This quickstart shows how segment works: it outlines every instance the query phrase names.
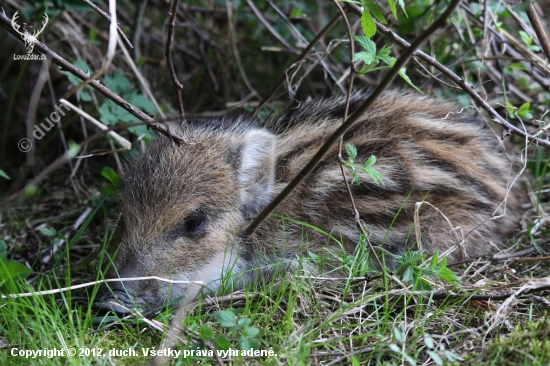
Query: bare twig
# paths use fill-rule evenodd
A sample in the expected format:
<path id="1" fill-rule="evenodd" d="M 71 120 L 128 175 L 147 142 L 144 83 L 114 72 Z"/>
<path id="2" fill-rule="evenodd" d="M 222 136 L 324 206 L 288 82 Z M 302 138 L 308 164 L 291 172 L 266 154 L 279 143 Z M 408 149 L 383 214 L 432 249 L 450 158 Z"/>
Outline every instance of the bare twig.
<path id="1" fill-rule="evenodd" d="M 134 24 L 134 32 L 132 36 L 133 43 L 135 45 L 133 49 L 134 60 L 138 60 L 141 55 L 140 44 L 140 40 L 143 29 L 142 23 L 145 10 L 147 6 L 148 0 L 140 0 L 138 5 L 136 9 L 136 14 Z"/>
<path id="2" fill-rule="evenodd" d="M 254 112 L 255 113 L 270 99 L 283 84 L 285 82 L 287 73 L 299 65 L 301 61 L 305 58 L 314 46 L 336 23 L 341 16 L 339 12 L 317 35 L 294 61 L 293 63 L 285 73 L 283 73 L 277 82 L 261 101 L 259 103 Z"/>
<path id="3" fill-rule="evenodd" d="M 82 284 L 74 285 L 57 289 L 24 293 L 1 295 L 1 299 L 14 298 L 36 296 L 40 296 L 54 294 L 87 287 L 92 286 L 99 284 L 111 282 L 130 281 L 155 280 L 175 284 L 188 284 L 192 283 L 201 284 L 205 284 L 200 281 L 190 281 L 174 280 L 160 277 L 156 276 L 147 276 L 145 277 L 134 277 L 122 278 L 106 279 L 94 281 Z"/>
<path id="4" fill-rule="evenodd" d="M 343 179 L 347 189 L 354 212 L 356 224 L 360 230 L 368 244 L 369 248 L 376 260 L 381 271 L 385 273 L 385 269 L 369 239 L 362 221 L 353 196 L 350 185 L 346 177 L 345 171 L 343 163 L 344 161 L 342 156 L 343 136 L 341 136 L 339 142 L 338 159 Z M 345 22 L 348 34 L 350 46 L 350 69 L 348 87 L 346 98 L 346 103 L 342 123 L 343 125 L 347 119 L 349 110 L 350 100 L 353 87 L 353 79 L 354 75 L 357 71 L 353 61 L 355 52 L 354 51 L 354 45 L 351 27 L 344 11 L 337 0 L 331 0 L 337 8 Z"/>
<path id="5" fill-rule="evenodd" d="M 184 139 L 170 131 L 166 127 L 138 109 L 128 102 L 111 91 L 98 81 L 93 79 L 89 84 L 92 87 L 121 107 L 129 112 L 151 128 L 160 133 L 172 139 L 178 143 L 183 143 Z M 40 41 L 36 41 L 34 48 L 44 54 L 51 58 L 53 62 L 60 66 L 65 70 L 70 72 L 82 80 L 88 80 L 88 75 L 57 54 Z M 12 29 L 10 20 L 5 13 L 0 11 L 0 25 L 9 32 L 13 34 L 17 39 L 23 42 L 22 38 Z"/>
<path id="6" fill-rule="evenodd" d="M 296 52 L 297 53 L 285 39 L 275 30 L 265 18 L 258 8 L 257 8 L 252 0 L 246 0 L 249 6 L 258 19 L 275 38 L 288 50 L 292 52 Z"/>
<path id="7" fill-rule="evenodd" d="M 531 0 L 526 12 L 544 52 L 546 56 L 548 61 L 550 62 L 550 42 L 547 36 L 534 7 L 533 2 L 532 4 Z"/>
<path id="8" fill-rule="evenodd" d="M 111 20 L 110 16 L 101 9 L 99 7 L 89 0 L 82 0 L 104 18 L 110 22 L 111 22 Z M 133 48 L 132 44 L 121 29 L 117 23 L 117 30 L 128 47 Z"/>
<path id="9" fill-rule="evenodd" d="M 306 165 L 296 176 L 259 214 L 252 222 L 245 231 L 245 235 L 251 235 L 256 229 L 292 192 L 313 170 L 325 156 L 331 148 L 340 138 L 347 131 L 357 122 L 374 102 L 385 90 L 397 75 L 399 71 L 406 63 L 418 47 L 445 22 L 448 17 L 460 2 L 460 0 L 453 0 L 445 12 L 424 32 L 409 46 L 397 60 L 392 68 L 386 76 L 363 103 L 357 109 L 327 140 L 318 151 Z"/>
<path id="10" fill-rule="evenodd" d="M 171 15 L 168 30 L 168 34 L 165 52 L 165 56 L 167 60 L 169 69 L 177 96 L 178 100 L 178 104 L 180 113 L 180 124 L 186 124 L 183 102 L 182 97 L 182 93 L 183 85 L 179 81 L 176 74 L 171 55 L 173 38 L 179 0 L 173 0 L 171 8 Z"/>
<path id="11" fill-rule="evenodd" d="M 78 113 L 83 117 L 91 122 L 97 127 L 103 131 L 105 131 L 114 139 L 126 150 L 131 150 L 131 143 L 126 139 L 115 132 L 111 130 L 104 124 L 99 121 L 84 111 L 68 101 L 62 98 L 61 98 L 59 103 L 65 104 L 70 107 L 70 109 Z"/>
<path id="12" fill-rule="evenodd" d="M 239 52 L 236 41 L 235 28 L 233 22 L 233 14 L 232 7 L 233 9 L 233 4 L 230 0 L 226 0 L 227 15 L 228 17 L 229 35 L 230 41 L 234 56 L 242 78 L 245 84 L 249 90 L 252 94 L 259 97 L 259 95 L 250 82 L 243 67 Z"/>
<path id="13" fill-rule="evenodd" d="M 84 80 L 78 85 L 75 86 L 70 90 L 62 97 L 66 99 L 79 90 L 101 76 L 110 66 L 115 55 L 116 48 L 118 36 L 117 31 L 116 0 L 109 0 L 109 10 L 111 14 L 110 24 L 109 31 L 109 37 L 105 62 L 102 65 L 95 73 L 88 78 Z"/>
<path id="14" fill-rule="evenodd" d="M 36 116 L 37 109 L 39 100 L 43 89 L 47 81 L 50 77 L 49 72 L 50 61 L 45 61 L 42 65 L 32 93 L 30 98 L 26 121 L 27 134 L 27 138 L 31 141 L 32 146 L 34 146 L 34 141 L 33 130 L 35 126 Z M 30 149 L 26 155 L 26 162 L 29 167 L 34 166 L 35 162 L 34 150 Z M 54 121 L 49 122 L 54 124 Z"/>

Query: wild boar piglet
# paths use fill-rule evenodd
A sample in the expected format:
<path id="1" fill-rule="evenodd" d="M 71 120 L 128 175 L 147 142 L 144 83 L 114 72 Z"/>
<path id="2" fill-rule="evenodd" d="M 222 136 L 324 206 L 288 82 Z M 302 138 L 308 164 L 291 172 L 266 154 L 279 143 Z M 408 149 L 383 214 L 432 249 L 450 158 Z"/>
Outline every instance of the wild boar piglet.
<path id="1" fill-rule="evenodd" d="M 216 293 L 227 280 L 236 288 L 272 277 L 275 272 L 287 271 L 300 264 L 299 256 L 307 253 L 326 254 L 326 248 L 352 253 L 359 239 L 348 193 L 341 174 L 336 144 L 305 180 L 251 236 L 242 235 L 251 220 L 278 194 L 315 154 L 326 139 L 342 122 L 346 98 L 333 98 L 305 103 L 280 115 L 262 119 L 252 116 L 189 121 L 185 128 L 173 123 L 170 128 L 190 142 L 178 146 L 166 137 L 159 137 L 129 163 L 124 173 L 120 196 L 125 229 L 120 249 L 116 257 L 114 275 L 122 277 L 156 276 L 178 281 L 205 281 L 207 290 Z M 378 185 L 362 169 L 358 169 L 359 185 L 351 184 L 351 174 L 346 173 L 359 212 L 366 225 L 371 243 L 396 254 L 415 247 L 417 239 L 413 225 L 416 202 L 428 201 L 434 207 L 424 204 L 419 213 L 422 248 L 430 252 L 437 248 L 440 253 L 448 251 L 449 262 L 487 254 L 495 247 L 503 246 L 517 222 L 518 202 L 515 191 L 508 191 L 507 186 L 512 179 L 510 163 L 499 150 L 496 137 L 478 121 L 454 105 L 416 94 L 388 92 L 383 94 L 345 135 L 343 140 L 357 147 L 356 164 L 362 164 L 373 154 L 377 159 L 373 168 L 379 172 L 383 185 Z M 99 306 L 124 313 L 133 308 L 150 311 L 178 298 L 192 299 L 201 290 L 201 286 L 152 280 L 113 282 L 99 300 Z M 366 93 L 356 93 L 351 100 L 351 114 L 366 97 Z M 332 235 L 333 239 L 295 221 L 304 222 Z M 505 196 L 507 209 L 500 219 L 491 219 L 502 213 Z M 307 270 L 316 271 L 310 264 Z"/>

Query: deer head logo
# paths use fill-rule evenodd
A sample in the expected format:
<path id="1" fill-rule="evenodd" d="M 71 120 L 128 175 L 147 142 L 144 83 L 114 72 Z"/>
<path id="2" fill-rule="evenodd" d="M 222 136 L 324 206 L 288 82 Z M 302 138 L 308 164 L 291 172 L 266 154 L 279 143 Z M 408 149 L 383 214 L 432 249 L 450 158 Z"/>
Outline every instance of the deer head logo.
<path id="1" fill-rule="evenodd" d="M 11 24 L 14 30 L 21 35 L 22 38 L 25 43 L 26 50 L 28 54 L 32 53 L 37 37 L 45 28 L 47 24 L 49 19 L 47 15 L 48 14 L 44 14 L 44 19 L 42 23 L 42 28 L 39 30 L 34 30 L 31 35 L 26 29 L 22 32 L 19 30 L 20 26 L 15 23 L 15 22 L 18 17 L 18 11 L 16 11 L 13 16 L 11 20 Z"/>

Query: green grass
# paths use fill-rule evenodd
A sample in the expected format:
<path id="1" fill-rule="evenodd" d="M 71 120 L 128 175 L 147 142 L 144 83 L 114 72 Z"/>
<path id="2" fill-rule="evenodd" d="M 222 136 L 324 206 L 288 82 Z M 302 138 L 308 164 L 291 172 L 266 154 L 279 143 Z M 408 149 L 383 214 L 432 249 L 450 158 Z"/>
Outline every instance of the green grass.
<path id="1" fill-rule="evenodd" d="M 354 277 L 363 269 L 352 255 L 339 273 L 347 273 L 347 278 L 334 280 L 307 276 L 299 272 L 287 273 L 262 286 L 215 298 L 202 298 L 188 308 L 181 327 L 180 342 L 169 349 L 180 358 L 169 358 L 169 364 L 188 365 L 199 363 L 216 364 L 216 359 L 204 355 L 218 347 L 236 351 L 230 358 L 234 364 L 297 365 L 317 363 L 330 364 L 382 364 L 386 365 L 463 362 L 479 365 L 509 364 L 514 365 L 543 364 L 550 361 L 550 344 L 547 340 L 548 327 L 544 307 L 532 304 L 525 298 L 507 308 L 509 316 L 490 331 L 491 317 L 502 302 L 469 302 L 462 299 L 434 300 L 430 290 L 420 294 L 399 279 L 400 273 L 389 274 L 386 288 L 380 276 L 371 279 Z M 68 291 L 53 295 L 34 296 L 4 299 L 0 303 L 0 364 L 121 365 L 146 364 L 156 357 L 144 356 L 144 352 L 159 351 L 176 312 L 170 309 L 149 320 L 138 316 L 125 319 L 97 314 L 91 307 L 98 285 L 82 290 Z M 21 282 L 19 291 L 28 292 L 65 287 L 75 283 L 73 272 L 79 273 L 83 261 L 77 261 L 64 253 L 57 257 L 63 260 L 60 270 L 34 278 L 32 284 Z M 48 358 L 47 354 L 32 358 L 13 356 L 11 352 L 47 350 L 63 350 L 64 355 Z M 256 343 L 263 352 L 271 351 L 273 356 L 257 357 L 240 354 L 244 347 Z M 220 320 L 220 315 L 236 314 L 235 325 Z M 112 237 L 107 230 L 103 236 L 102 248 L 108 244 Z M 448 284 L 430 279 L 433 287 L 442 288 Z M 493 271 L 484 270 L 483 276 L 498 279 Z M 474 279 L 462 278 L 462 286 L 469 287 Z M 78 355 L 66 356 L 70 349 L 74 349 Z M 466 290 L 461 293 L 474 295 L 475 291 Z M 308 258 L 307 261 L 321 261 L 321 258 Z M 534 275 L 528 271 L 524 275 Z"/>

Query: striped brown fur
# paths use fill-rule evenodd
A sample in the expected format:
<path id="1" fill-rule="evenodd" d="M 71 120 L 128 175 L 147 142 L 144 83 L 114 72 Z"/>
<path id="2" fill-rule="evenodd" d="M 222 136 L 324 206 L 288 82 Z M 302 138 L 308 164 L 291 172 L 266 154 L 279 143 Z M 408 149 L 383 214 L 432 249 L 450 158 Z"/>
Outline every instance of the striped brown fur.
<path id="1" fill-rule="evenodd" d="M 125 173 L 121 197 L 126 233 L 115 264 L 120 277 L 157 276 L 179 280 L 205 280 L 212 291 L 218 291 L 222 272 L 235 274 L 237 287 L 258 278 L 269 278 L 275 268 L 285 269 L 296 264 L 297 255 L 307 250 L 320 254 L 335 243 L 326 237 L 292 222 L 275 217 L 268 218 L 250 238 L 240 234 L 255 216 L 300 170 L 341 122 L 344 106 L 343 97 L 307 103 L 279 117 L 272 117 L 263 123 L 254 117 L 229 118 L 215 122 L 193 121 L 187 128 L 171 127 L 192 143 L 178 146 L 161 136 L 135 159 Z M 380 173 L 384 186 L 377 186 L 367 174 L 360 172 L 361 186 L 352 185 L 353 194 L 362 218 L 368 226 L 371 242 L 396 254 L 415 246 L 416 239 L 412 226 L 416 202 L 426 200 L 439 209 L 457 229 L 463 247 L 448 254 L 450 262 L 489 253 L 493 248 L 503 246 L 517 222 L 518 201 L 513 190 L 507 197 L 507 214 L 497 219 L 490 219 L 507 194 L 507 185 L 511 178 L 510 164 L 500 152 L 494 136 L 477 121 L 455 106 L 416 94 L 388 92 L 381 96 L 363 117 L 344 137 L 345 141 L 354 144 L 359 152 L 356 162 L 362 163 L 372 154 L 378 159 L 374 168 Z M 359 237 L 349 199 L 337 160 L 337 146 L 333 146 L 322 162 L 275 212 L 281 215 L 308 223 L 342 238 L 347 251 L 352 252 Z M 104 305 L 115 298 L 126 307 L 134 306 L 149 309 L 182 295 L 193 298 L 199 287 L 148 280 L 139 282 L 124 282 L 127 293 L 119 283 L 100 300 Z M 441 253 L 458 245 L 457 240 L 441 213 L 425 204 L 419 214 L 423 248 L 430 252 L 437 248 Z M 366 98 L 365 92 L 353 96 L 351 111 Z M 120 306 L 105 305 L 123 313 Z"/>

